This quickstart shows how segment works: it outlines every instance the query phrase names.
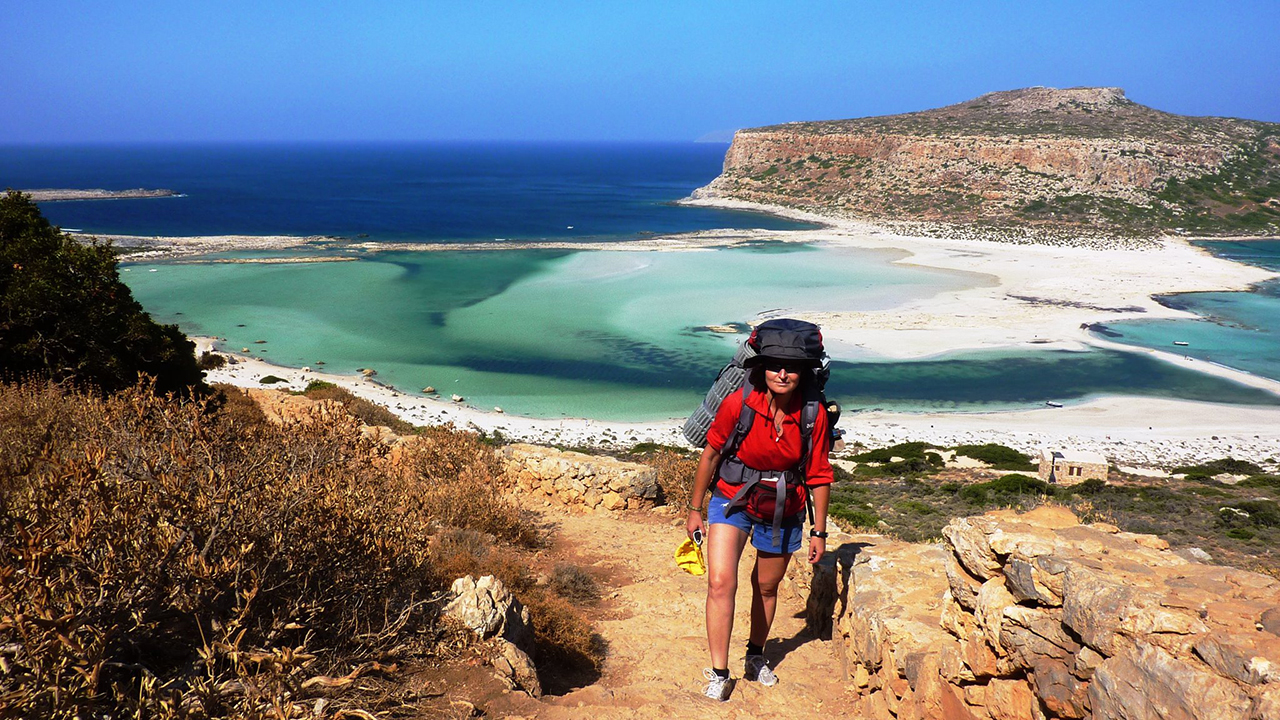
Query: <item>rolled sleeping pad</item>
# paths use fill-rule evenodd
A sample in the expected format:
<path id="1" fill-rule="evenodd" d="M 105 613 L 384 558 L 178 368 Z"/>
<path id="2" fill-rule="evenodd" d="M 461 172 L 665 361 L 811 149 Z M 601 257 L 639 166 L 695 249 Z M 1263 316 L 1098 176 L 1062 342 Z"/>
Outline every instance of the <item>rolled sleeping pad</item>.
<path id="1" fill-rule="evenodd" d="M 732 393 L 741 389 L 748 371 L 742 366 L 747 359 L 756 355 L 756 351 L 744 340 L 740 345 L 731 362 L 723 368 L 708 392 L 703 402 L 686 421 L 682 429 L 685 438 L 695 447 L 700 448 L 705 445 L 707 434 L 722 401 Z"/>

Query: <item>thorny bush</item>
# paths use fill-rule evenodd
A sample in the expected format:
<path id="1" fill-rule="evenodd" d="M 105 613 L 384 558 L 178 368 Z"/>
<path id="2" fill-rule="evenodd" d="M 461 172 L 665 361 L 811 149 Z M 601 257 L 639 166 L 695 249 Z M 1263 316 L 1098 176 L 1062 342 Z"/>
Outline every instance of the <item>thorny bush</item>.
<path id="1" fill-rule="evenodd" d="M 534 535 L 497 497 L 480 496 L 479 511 L 468 516 L 445 488 L 463 495 L 492 484 L 493 456 L 469 435 L 440 429 L 416 459 L 392 465 L 387 447 L 362 435 L 357 422 L 344 414 L 317 414 L 308 421 L 278 427 L 249 412 L 214 411 L 210 405 L 158 397 L 146 382 L 105 399 L 36 382 L 0 386 L 0 717 L 296 717 L 312 712 L 314 675 L 346 675 L 355 665 L 431 653 L 441 592 L 452 579 L 433 570 L 430 536 L 454 523 L 526 543 Z"/>

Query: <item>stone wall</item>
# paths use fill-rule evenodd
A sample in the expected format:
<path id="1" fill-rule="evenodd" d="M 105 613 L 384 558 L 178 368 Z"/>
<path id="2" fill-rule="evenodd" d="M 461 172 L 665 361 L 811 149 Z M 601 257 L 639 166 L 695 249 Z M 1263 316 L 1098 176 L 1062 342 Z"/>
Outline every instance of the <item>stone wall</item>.
<path id="1" fill-rule="evenodd" d="M 654 506 L 660 496 L 656 470 L 641 464 L 625 462 L 612 458 L 523 444 L 507 445 L 499 450 L 507 478 L 524 496 L 536 498 L 539 494 L 564 505 L 614 511 Z"/>
<path id="2" fill-rule="evenodd" d="M 835 618 L 833 637 L 844 672 L 857 691 L 856 708 L 867 718 L 971 718 L 986 719 L 1080 718 L 1261 720 L 1280 717 L 1280 581 L 1259 574 L 1185 561 L 1154 536 L 1125 533 L 1105 524 L 1082 525 L 1064 508 L 1045 507 L 1023 515 L 1001 512 L 952 521 L 944 530 L 945 543 L 917 546 L 876 536 L 845 536 L 833 553 L 833 562 L 813 573 L 809 598 L 830 597 Z"/>

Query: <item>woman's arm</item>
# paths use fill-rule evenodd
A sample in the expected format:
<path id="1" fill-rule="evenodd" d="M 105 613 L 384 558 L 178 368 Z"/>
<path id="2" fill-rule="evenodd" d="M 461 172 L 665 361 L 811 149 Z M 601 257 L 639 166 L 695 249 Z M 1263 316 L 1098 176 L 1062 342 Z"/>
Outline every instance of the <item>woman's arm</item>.
<path id="1" fill-rule="evenodd" d="M 720 453 L 708 444 L 703 451 L 696 472 L 687 515 L 686 529 L 688 536 L 692 538 L 695 530 L 701 531 L 705 537 L 705 531 L 701 511 L 705 501 L 705 497 L 713 480 L 712 476 L 719 466 Z"/>
<path id="2" fill-rule="evenodd" d="M 830 492 L 830 485 L 824 485 L 813 486 L 810 490 L 814 513 L 814 531 L 825 533 L 827 524 L 827 514 Z M 808 561 L 812 564 L 816 564 L 821 560 L 826 550 L 826 538 L 810 536 Z"/>

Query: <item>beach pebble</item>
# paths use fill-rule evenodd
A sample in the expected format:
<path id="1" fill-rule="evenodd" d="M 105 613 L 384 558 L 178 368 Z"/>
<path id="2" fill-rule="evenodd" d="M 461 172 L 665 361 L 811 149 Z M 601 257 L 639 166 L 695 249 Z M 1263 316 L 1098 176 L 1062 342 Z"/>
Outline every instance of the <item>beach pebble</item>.
<path id="1" fill-rule="evenodd" d="M 456 403 L 460 403 L 464 400 L 463 396 L 456 394 L 452 394 L 452 401 Z"/>
<path id="2" fill-rule="evenodd" d="M 494 412 L 498 413 L 502 413 L 504 412 L 502 408 L 498 406 L 494 406 Z"/>
<path id="3" fill-rule="evenodd" d="M 436 393 L 436 389 L 432 386 L 425 386 L 422 391 L 425 394 L 432 394 Z"/>

